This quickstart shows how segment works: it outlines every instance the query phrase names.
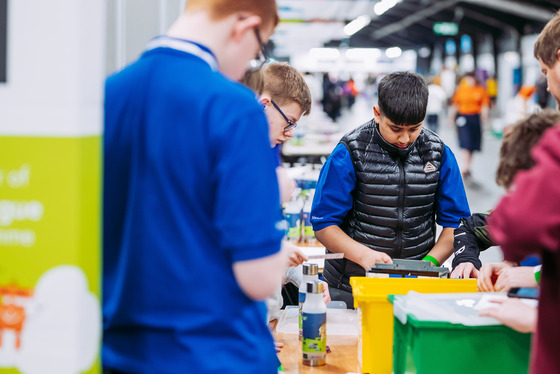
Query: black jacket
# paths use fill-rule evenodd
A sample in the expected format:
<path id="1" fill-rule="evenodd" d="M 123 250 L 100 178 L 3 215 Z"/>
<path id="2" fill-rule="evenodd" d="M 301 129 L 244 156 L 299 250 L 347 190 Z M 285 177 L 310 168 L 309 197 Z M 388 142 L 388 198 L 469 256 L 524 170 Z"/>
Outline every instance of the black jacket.
<path id="1" fill-rule="evenodd" d="M 452 263 L 453 268 L 464 262 L 471 262 L 479 270 L 482 265 L 479 258 L 480 252 L 485 250 L 492 246 L 496 245 L 490 236 L 487 227 L 487 220 L 489 212 L 484 213 L 476 213 L 467 218 L 461 219 L 458 227 L 454 232 L 454 257 Z"/>

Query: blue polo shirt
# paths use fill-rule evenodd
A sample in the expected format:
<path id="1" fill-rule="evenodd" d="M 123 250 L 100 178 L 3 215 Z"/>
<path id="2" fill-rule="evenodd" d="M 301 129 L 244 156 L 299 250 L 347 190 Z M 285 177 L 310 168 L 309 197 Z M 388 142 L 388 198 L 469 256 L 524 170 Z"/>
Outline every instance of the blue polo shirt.
<path id="1" fill-rule="evenodd" d="M 275 156 L 274 159 L 274 164 L 275 168 L 280 167 L 281 165 L 281 149 L 279 145 L 276 145 L 276 146 L 272 148 Z"/>
<path id="2" fill-rule="evenodd" d="M 356 187 L 356 176 L 351 157 L 345 145 L 340 143 L 335 148 L 323 166 L 321 170 L 312 206 L 312 215 L 311 222 L 315 232 L 331 225 L 341 225 L 347 214 L 353 206 L 353 192 Z M 453 152 L 445 145 L 441 164 L 439 184 L 436 194 L 436 223 L 444 227 L 457 227 L 461 218 L 470 216 L 470 211 L 459 168 Z"/>
<path id="3" fill-rule="evenodd" d="M 181 373 L 276 373 L 278 364 L 272 337 L 266 324 L 266 308 L 263 302 L 255 302 L 247 297 L 237 284 L 232 267 L 235 262 L 262 258 L 279 252 L 283 232 L 276 228 L 280 220 L 278 183 L 275 170 L 276 156 L 270 147 L 266 117 L 251 90 L 228 79 L 217 70 L 217 63 L 212 52 L 203 46 L 186 41 L 164 37 L 152 41 L 146 52 L 133 64 L 107 79 L 105 97 L 103 263 L 103 366 L 128 373 L 172 374 Z"/>

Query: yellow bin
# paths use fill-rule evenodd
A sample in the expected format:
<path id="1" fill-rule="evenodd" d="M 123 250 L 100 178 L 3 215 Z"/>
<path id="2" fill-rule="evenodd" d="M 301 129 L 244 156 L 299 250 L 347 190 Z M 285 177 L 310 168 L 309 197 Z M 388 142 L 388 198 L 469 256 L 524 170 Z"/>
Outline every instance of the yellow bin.
<path id="1" fill-rule="evenodd" d="M 362 373 L 379 374 L 392 374 L 393 350 L 393 306 L 388 300 L 388 295 L 403 295 L 411 291 L 422 293 L 469 293 L 477 291 L 477 279 L 454 279 L 436 278 L 432 279 L 416 278 L 383 278 L 351 277 L 350 282 L 352 287 L 355 307 L 359 308 L 361 326 L 358 347 L 358 359 Z"/>

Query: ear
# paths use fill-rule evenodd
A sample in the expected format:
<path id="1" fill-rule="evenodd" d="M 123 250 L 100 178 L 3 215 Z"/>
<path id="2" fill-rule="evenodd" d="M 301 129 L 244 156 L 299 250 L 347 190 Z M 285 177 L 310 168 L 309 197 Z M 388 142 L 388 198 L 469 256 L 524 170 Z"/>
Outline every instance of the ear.
<path id="1" fill-rule="evenodd" d="M 559 61 L 560 59 L 560 49 L 558 49 L 557 52 L 557 61 Z"/>
<path id="2" fill-rule="evenodd" d="M 254 32 L 253 30 L 261 24 L 261 17 L 256 15 L 239 15 L 234 24 L 232 29 L 231 36 L 234 41 L 239 42 L 244 38 L 247 32 Z"/>
<path id="3" fill-rule="evenodd" d="M 259 99 L 259 102 L 263 107 L 264 108 L 269 105 L 270 105 L 271 99 L 269 95 L 265 93 L 261 95 Z"/>
<path id="4" fill-rule="evenodd" d="M 260 96 L 259 101 L 260 103 L 264 103 L 266 104 L 270 103 L 271 99 L 270 95 L 266 93 L 264 93 Z"/>
<path id="5" fill-rule="evenodd" d="M 379 107 L 376 105 L 373 106 L 374 118 L 375 121 L 378 125 L 380 122 L 380 116 L 381 116 Z"/>

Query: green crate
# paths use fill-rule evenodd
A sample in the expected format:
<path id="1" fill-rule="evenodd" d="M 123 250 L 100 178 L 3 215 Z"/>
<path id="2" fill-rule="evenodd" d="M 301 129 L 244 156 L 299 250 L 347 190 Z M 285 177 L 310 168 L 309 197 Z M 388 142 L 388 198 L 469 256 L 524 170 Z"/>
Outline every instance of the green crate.
<path id="1" fill-rule="evenodd" d="M 467 326 L 445 322 L 420 321 L 408 313 L 406 324 L 402 324 L 396 317 L 394 321 L 394 329 L 393 364 L 394 374 L 414 373 L 421 374 L 495 374 L 499 373 L 516 374 L 527 374 L 529 366 L 529 356 L 531 335 L 520 333 L 503 325 L 491 326 Z"/>

